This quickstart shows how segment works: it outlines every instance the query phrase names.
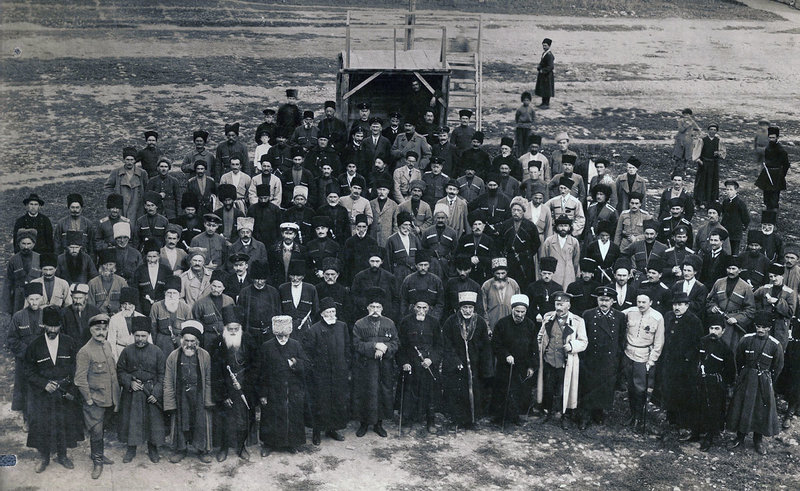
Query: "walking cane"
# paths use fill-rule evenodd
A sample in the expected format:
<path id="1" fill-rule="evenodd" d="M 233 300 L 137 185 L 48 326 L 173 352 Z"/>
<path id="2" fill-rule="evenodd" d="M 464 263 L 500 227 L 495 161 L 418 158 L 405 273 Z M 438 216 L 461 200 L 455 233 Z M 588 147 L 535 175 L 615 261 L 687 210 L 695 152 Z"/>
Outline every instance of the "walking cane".
<path id="1" fill-rule="evenodd" d="M 643 400 L 642 413 L 642 424 L 643 428 L 642 432 L 646 437 L 647 431 L 646 427 L 647 415 L 647 407 L 649 391 L 649 370 L 645 364 L 646 371 L 645 380 L 645 392 Z"/>
<path id="2" fill-rule="evenodd" d="M 404 396 L 404 389 L 406 374 L 404 370 L 401 379 L 401 392 L 400 411 L 399 420 L 398 433 L 398 437 L 402 436 L 402 422 L 403 418 Z"/>
<path id="3" fill-rule="evenodd" d="M 501 427 L 501 431 L 504 430 L 507 415 L 507 411 L 510 397 L 510 391 L 514 364 L 513 363 L 510 365 L 509 374 L 507 388 L 504 407 L 502 422 Z"/>

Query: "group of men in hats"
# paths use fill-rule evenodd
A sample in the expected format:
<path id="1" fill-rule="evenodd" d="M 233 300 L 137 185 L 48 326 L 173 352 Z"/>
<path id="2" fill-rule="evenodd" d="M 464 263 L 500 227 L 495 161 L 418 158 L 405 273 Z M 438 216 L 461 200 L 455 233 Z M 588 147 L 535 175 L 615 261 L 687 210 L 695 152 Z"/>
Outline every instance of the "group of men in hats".
<path id="1" fill-rule="evenodd" d="M 532 138 L 528 154 L 512 156 L 513 138 L 501 139 L 501 154 L 492 159 L 482 147 L 485 135 L 470 128 L 471 112 L 462 110 L 460 126 L 418 134 L 415 121 L 393 112 L 387 128 L 365 102 L 350 129 L 335 117 L 335 103 L 325 102 L 324 119 L 314 126 L 314 113 L 297 108 L 295 91 L 256 131 L 258 157 L 251 161 L 237 124 L 225 125 L 225 139 L 213 154 L 205 149 L 209 134 L 198 130 L 181 170 L 192 176 L 182 195 L 168 178 L 171 162 L 159 158 L 158 133 L 146 132 L 146 149 L 125 148 L 123 165 L 105 182 L 107 215 L 96 224 L 84 216 L 82 195 L 69 194 L 67 215 L 53 225 L 40 211 L 45 201 L 34 193 L 23 201 L 27 211 L 16 223 L 3 300 L 12 317 L 7 344 L 16 362 L 13 409 L 22 411 L 28 430 L 28 444 L 41 452 L 37 472 L 45 470 L 54 451 L 63 467 L 73 467 L 66 452 L 85 436 L 75 418 L 82 417 L 90 442 L 94 479 L 111 463 L 104 453 L 104 429 L 118 412 L 117 435 L 128 446 L 122 462 L 131 462 L 142 444 L 154 463 L 168 433 L 176 464 L 193 446 L 202 462 L 227 460 L 229 448 L 249 460 L 248 444 L 260 440 L 262 457 L 277 449 L 293 451 L 306 442 L 306 426 L 316 446 L 324 435 L 340 442 L 349 420 L 358 421 L 357 438 L 369 431 L 387 437 L 386 423 L 399 410 L 399 427 L 421 423 L 428 432 L 437 432 L 436 413 L 444 413 L 456 428 L 472 428 L 488 415 L 504 429 L 535 408 L 542 424 L 555 420 L 563 428 L 601 424 L 613 407 L 615 390 L 627 389 L 630 425 L 644 431 L 650 402 L 659 404 L 683 437 L 708 450 L 724 428 L 737 433 L 733 448 L 752 432 L 757 452 L 766 453 L 763 438 L 789 427 L 800 406 L 800 348 L 791 331 L 796 324 L 800 250 L 784 243 L 775 229 L 777 211 L 765 210 L 760 229 L 747 230 L 750 219 L 734 181 L 725 182 L 726 199 L 708 204 L 708 225 L 692 230 L 693 202 L 678 176 L 664 193 L 657 219 L 646 210 L 647 180 L 638 174 L 643 161 L 631 155 L 624 164 L 625 172 L 614 178 L 607 159 L 579 162 L 566 133 L 557 135 L 558 149 L 544 157 L 540 138 Z M 776 209 L 781 153 L 772 142 L 765 148 L 765 204 Z M 782 423 L 777 418 L 776 390 L 790 402 Z"/>

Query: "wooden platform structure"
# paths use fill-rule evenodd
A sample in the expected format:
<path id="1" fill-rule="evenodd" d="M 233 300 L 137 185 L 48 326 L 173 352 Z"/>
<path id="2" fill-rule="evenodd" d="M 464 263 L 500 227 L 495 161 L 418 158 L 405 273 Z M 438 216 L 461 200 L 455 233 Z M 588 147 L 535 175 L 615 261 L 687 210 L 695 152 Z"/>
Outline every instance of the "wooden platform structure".
<path id="1" fill-rule="evenodd" d="M 402 112 L 407 103 L 405 96 L 410 93 L 411 80 L 419 80 L 423 90 L 438 96 L 435 118 L 440 123 L 452 123 L 458 120 L 458 110 L 469 109 L 475 114 L 476 129 L 480 129 L 481 99 L 480 16 L 442 17 L 440 13 L 408 12 L 404 19 L 395 23 L 376 23 L 374 19 L 359 20 L 354 17 L 365 12 L 348 11 L 347 16 L 345 48 L 339 56 L 339 71 L 337 75 L 337 115 L 349 125 L 359 117 L 358 104 L 368 100 L 372 106 L 371 114 L 387 120 L 387 115 L 396 110 Z M 466 40 L 464 23 L 475 30 L 476 42 Z M 475 51 L 464 51 L 463 46 L 476 46 Z M 355 34 L 366 34 L 366 40 L 359 39 Z M 387 42 L 392 44 L 391 49 L 381 49 Z M 425 19 L 425 24 L 417 23 L 417 19 Z M 449 51 L 454 46 L 459 52 Z"/>

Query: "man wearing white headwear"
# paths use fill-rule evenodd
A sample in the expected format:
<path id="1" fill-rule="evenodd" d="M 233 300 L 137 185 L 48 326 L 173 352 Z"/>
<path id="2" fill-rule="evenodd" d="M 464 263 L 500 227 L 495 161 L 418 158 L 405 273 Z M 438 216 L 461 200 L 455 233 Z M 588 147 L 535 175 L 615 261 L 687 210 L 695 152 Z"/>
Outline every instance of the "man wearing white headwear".
<path id="1" fill-rule="evenodd" d="M 251 217 L 240 217 L 237 219 L 238 239 L 230 247 L 228 251 L 230 255 L 241 253 L 248 254 L 250 264 L 257 260 L 267 260 L 266 244 L 252 237 L 255 224 L 255 219 Z"/>
<path id="2" fill-rule="evenodd" d="M 565 155 L 571 155 L 577 158 L 577 154 L 573 151 L 569 149 L 570 138 L 567 132 L 561 132 L 556 135 L 555 140 L 559 148 L 552 152 L 550 159 L 550 176 L 556 176 L 556 175 L 564 172 L 562 161 L 562 157 Z"/>
<path id="3" fill-rule="evenodd" d="M 116 255 L 116 273 L 123 278 L 130 284 L 134 284 L 134 274 L 136 270 L 143 262 L 141 253 L 136 249 L 130 245 L 131 233 L 131 225 L 127 222 L 117 222 L 113 227 L 115 246 L 112 250 L 114 250 Z"/>
<path id="4" fill-rule="evenodd" d="M 283 221 L 295 223 L 299 226 L 299 236 L 298 241 L 305 245 L 315 237 L 314 228 L 312 225 L 312 219 L 316 214 L 314 210 L 308 203 L 309 188 L 304 185 L 299 185 L 294 187 L 293 192 L 292 206 L 289 206 L 283 213 Z"/>
<path id="5" fill-rule="evenodd" d="M 492 259 L 491 263 L 492 271 L 492 278 L 487 279 L 483 284 L 481 288 L 485 311 L 490 334 L 498 321 L 511 313 L 510 300 L 512 296 L 520 293 L 520 288 L 516 280 L 508 277 L 508 263 L 505 257 L 497 257 Z"/>
<path id="6" fill-rule="evenodd" d="M 520 415 L 528 405 L 533 384 L 532 379 L 537 363 L 536 324 L 526 316 L 530 298 L 523 294 L 515 294 L 510 299 L 511 314 L 499 320 L 495 326 L 492 338 L 492 347 L 497 361 L 492 409 L 496 420 L 518 424 Z"/>
<path id="7" fill-rule="evenodd" d="M 260 425 L 260 438 L 262 443 L 261 456 L 269 455 L 271 449 L 284 449 L 291 453 L 296 453 L 298 447 L 306 443 L 304 420 L 304 412 L 306 393 L 306 371 L 310 368 L 308 359 L 300 342 L 289 337 L 292 332 L 292 317 L 281 315 L 272 318 L 272 331 L 275 336 L 264 343 L 259 352 L 257 364 L 260 368 L 256 385 L 256 390 L 262 410 Z"/>

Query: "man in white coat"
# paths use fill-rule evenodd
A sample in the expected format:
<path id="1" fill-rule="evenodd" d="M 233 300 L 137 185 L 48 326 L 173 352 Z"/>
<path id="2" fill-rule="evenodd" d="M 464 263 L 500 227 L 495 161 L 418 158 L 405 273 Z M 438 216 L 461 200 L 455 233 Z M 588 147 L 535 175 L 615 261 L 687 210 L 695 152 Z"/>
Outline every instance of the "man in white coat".
<path id="1" fill-rule="evenodd" d="M 545 314 L 538 336 L 539 366 L 537 385 L 537 401 L 542 405 L 543 413 L 538 422 L 542 424 L 550 420 L 555 413 L 561 413 L 560 424 L 563 429 L 567 429 L 566 411 L 577 408 L 578 398 L 579 366 L 579 353 L 586 349 L 588 342 L 584 321 L 581 316 L 570 313 L 571 295 L 563 292 L 558 292 L 553 295 L 556 310 Z"/>

